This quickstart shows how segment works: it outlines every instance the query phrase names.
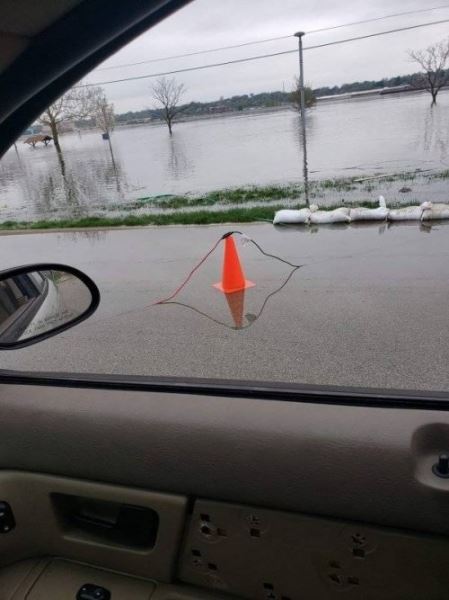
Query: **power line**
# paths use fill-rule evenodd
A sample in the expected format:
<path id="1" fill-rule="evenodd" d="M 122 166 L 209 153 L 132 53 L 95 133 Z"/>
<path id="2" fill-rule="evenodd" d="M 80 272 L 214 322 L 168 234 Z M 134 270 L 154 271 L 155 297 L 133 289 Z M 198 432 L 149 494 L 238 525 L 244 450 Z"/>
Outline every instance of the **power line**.
<path id="1" fill-rule="evenodd" d="M 132 67 L 141 65 L 194 56 L 204 54 L 239 48 L 292 38 L 292 34 L 275 37 L 267 38 L 260 40 L 255 40 L 232 45 L 180 54 L 146 60 L 137 62 L 98 68 L 94 71 L 101 71 Z M 345 23 L 333 26 L 315 29 L 306 31 L 306 34 L 311 34 L 325 32 L 347 27 L 375 22 L 386 19 L 443 9 L 449 8 L 449 4 L 445 4 L 436 7 L 421 9 L 390 14 L 378 17 Z"/>
<path id="2" fill-rule="evenodd" d="M 432 26 L 449 22 L 449 19 L 445 19 L 443 20 L 435 21 L 398 28 L 381 32 L 377 32 L 372 34 L 366 34 L 362 36 L 358 36 L 342 40 L 338 40 L 333 42 L 324 43 L 312 46 L 306 47 L 305 46 L 304 50 L 308 50 L 320 48 L 360 40 L 391 34 L 415 29 L 425 27 Z"/>
<path id="3" fill-rule="evenodd" d="M 138 62 L 99 68 L 95 71 L 113 70 L 111 69 L 126 68 L 146 64 L 165 61 L 175 59 L 194 56 L 204 54 L 217 52 L 225 50 L 234 49 L 243 47 L 291 38 L 293 35 L 283 35 L 285 36 L 274 37 L 256 41 L 251 41 L 238 44 L 203 50 L 157 58 Z"/>
<path id="4" fill-rule="evenodd" d="M 99 86 L 158 77 L 218 67 L 247 62 L 285 55 L 297 53 L 297 49 L 289 50 L 232 60 L 204 65 L 200 65 L 168 71 L 149 74 L 114 80 L 90 83 L 86 83 L 75 87 L 82 87 Z M 350 38 L 304 47 L 304 51 L 310 50 L 362 40 L 425 27 L 432 26 L 449 22 L 449 19 L 442 20 L 409 26 Z"/>
<path id="5" fill-rule="evenodd" d="M 306 34 L 319 33 L 337 29 L 350 26 L 365 24 L 391 18 L 410 15 L 415 14 L 448 8 L 449 8 L 449 4 L 446 4 L 435 7 L 408 11 L 381 16 L 363 20 L 355 21 L 339 25 L 306 31 Z"/>

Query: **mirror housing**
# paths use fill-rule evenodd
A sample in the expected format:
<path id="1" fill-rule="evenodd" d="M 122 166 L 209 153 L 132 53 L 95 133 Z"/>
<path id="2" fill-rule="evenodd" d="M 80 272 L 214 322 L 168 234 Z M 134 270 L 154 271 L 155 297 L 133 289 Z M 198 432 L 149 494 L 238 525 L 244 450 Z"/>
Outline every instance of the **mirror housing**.
<path id="1" fill-rule="evenodd" d="M 100 300 L 100 293 L 95 283 L 86 275 L 77 269 L 66 265 L 51 263 L 37 263 L 0 271 L 0 350 L 22 348 L 44 340 L 70 328 L 90 317 L 98 307 Z"/>

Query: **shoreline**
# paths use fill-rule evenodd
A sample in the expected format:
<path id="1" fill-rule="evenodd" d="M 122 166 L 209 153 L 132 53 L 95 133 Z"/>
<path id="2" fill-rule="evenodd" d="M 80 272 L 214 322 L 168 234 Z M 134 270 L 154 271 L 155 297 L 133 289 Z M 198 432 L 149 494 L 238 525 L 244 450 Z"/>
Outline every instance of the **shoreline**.
<path id="1" fill-rule="evenodd" d="M 50 230 L 119 228 L 178 225 L 213 225 L 229 223 L 272 222 L 276 211 L 288 208 L 299 209 L 306 207 L 303 185 L 296 183 L 282 185 L 260 186 L 249 186 L 217 190 L 201 195 L 170 195 L 146 196 L 127 203 L 84 206 L 84 211 L 76 215 L 28 220 L 10 218 L 0 221 L 0 232 Z M 317 204 L 321 210 L 332 210 L 339 207 L 354 207 L 377 208 L 379 194 L 385 195 L 388 207 L 415 206 L 426 200 L 447 203 L 448 197 L 446 189 L 449 170 L 417 170 L 402 173 L 310 181 L 310 204 Z M 435 186 L 434 191 L 429 188 L 430 182 Z M 436 200 L 432 197 L 432 192 L 437 196 Z"/>
<path id="2" fill-rule="evenodd" d="M 386 220 L 376 220 L 312 224 L 307 225 L 299 223 L 284 224 L 280 223 L 275 225 L 270 221 L 226 221 L 214 223 L 202 224 L 136 225 L 104 226 L 90 226 L 82 227 L 70 226 L 66 227 L 0 230 L 0 238 L 11 236 L 29 235 L 38 234 L 72 233 L 91 234 L 106 232 L 124 232 L 132 230 L 164 230 L 196 228 L 215 228 L 219 226 L 225 227 L 270 225 L 276 229 L 286 229 L 314 233 L 319 229 L 332 229 L 336 230 L 357 229 L 364 229 L 384 227 L 388 229 L 402 227 L 408 228 L 416 226 L 427 233 L 435 226 L 449 227 L 449 223 L 447 219 L 422 221 L 418 220 L 390 221 Z"/>

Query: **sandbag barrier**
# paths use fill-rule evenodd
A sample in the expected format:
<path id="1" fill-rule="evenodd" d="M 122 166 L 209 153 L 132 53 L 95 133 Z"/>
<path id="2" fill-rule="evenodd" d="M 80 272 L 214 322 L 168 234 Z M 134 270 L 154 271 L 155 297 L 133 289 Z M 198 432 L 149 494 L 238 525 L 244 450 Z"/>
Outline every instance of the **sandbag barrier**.
<path id="1" fill-rule="evenodd" d="M 418 206 L 409 206 L 391 209 L 386 206 L 385 197 L 379 196 L 379 207 L 375 208 L 355 207 L 341 207 L 331 210 L 319 210 L 318 205 L 313 205 L 309 208 L 295 209 L 285 209 L 276 212 L 272 224 L 323 224 L 380 221 L 418 221 L 441 220 L 449 219 L 449 204 L 425 202 Z"/>

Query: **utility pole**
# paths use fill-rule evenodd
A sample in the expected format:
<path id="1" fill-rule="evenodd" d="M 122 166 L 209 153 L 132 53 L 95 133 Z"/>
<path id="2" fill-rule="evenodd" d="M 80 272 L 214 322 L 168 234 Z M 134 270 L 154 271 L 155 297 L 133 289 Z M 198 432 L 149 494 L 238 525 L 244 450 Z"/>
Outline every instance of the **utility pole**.
<path id="1" fill-rule="evenodd" d="M 304 78 L 303 55 L 303 50 L 302 39 L 305 33 L 300 31 L 293 35 L 298 38 L 299 62 L 300 113 L 301 117 L 301 133 L 303 145 L 303 168 L 304 186 L 306 205 L 310 206 L 309 197 L 308 166 L 307 159 L 306 127 L 306 116 L 305 95 Z"/>

